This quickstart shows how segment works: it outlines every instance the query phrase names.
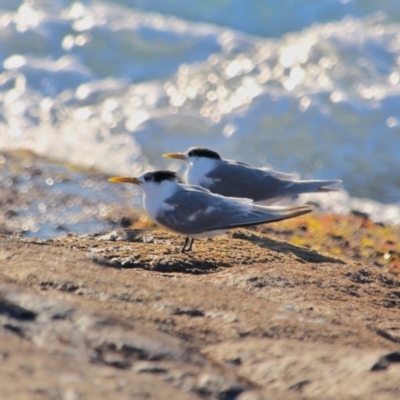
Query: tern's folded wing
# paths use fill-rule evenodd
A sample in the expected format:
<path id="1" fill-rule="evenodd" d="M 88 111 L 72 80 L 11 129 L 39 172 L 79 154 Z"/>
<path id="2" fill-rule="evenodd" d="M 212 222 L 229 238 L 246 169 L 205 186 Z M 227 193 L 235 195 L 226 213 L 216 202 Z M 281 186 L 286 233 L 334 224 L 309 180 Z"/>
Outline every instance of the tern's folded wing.
<path id="1" fill-rule="evenodd" d="M 259 169 L 235 163 L 221 162 L 218 166 L 207 174 L 206 179 L 203 185 L 213 192 L 224 196 L 237 197 L 247 197 L 252 199 L 256 202 L 269 201 L 297 195 L 304 193 L 324 192 L 340 190 L 341 180 L 294 180 L 290 175 L 267 169 Z"/>
<path id="2" fill-rule="evenodd" d="M 256 206 L 246 201 L 230 199 L 203 191 L 189 190 L 180 190 L 166 200 L 167 206 L 160 210 L 156 217 L 159 224 L 176 232 L 188 235 L 192 235 L 211 231 L 228 229 L 236 227 L 255 225 L 293 217 L 311 211 L 311 208 L 305 206 L 301 207 L 264 207 Z"/>
<path id="3" fill-rule="evenodd" d="M 219 164 L 216 168 L 209 172 L 206 177 L 205 186 L 213 192 L 224 196 L 239 197 L 245 197 L 253 199 L 255 201 L 265 200 L 280 197 L 282 190 L 286 187 L 291 185 L 291 181 L 287 179 L 291 176 L 285 174 L 281 174 L 272 170 L 254 168 L 249 166 L 231 162 L 224 162 Z"/>

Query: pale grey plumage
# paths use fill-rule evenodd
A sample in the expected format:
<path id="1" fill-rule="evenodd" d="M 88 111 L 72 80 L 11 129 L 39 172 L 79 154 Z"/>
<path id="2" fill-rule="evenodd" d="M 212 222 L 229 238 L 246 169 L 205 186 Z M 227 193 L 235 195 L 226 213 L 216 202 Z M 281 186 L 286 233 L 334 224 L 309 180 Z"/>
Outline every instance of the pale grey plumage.
<path id="1" fill-rule="evenodd" d="M 181 185 L 171 197 L 164 201 L 170 207 L 166 207 L 157 214 L 156 219 L 159 224 L 171 230 L 190 236 L 214 231 L 225 230 L 240 227 L 256 225 L 290 218 L 310 212 L 312 209 L 307 206 L 281 207 L 265 207 L 254 205 L 251 200 L 246 199 L 228 198 L 210 193 L 209 191 L 203 188 L 196 186 Z"/>
<path id="2" fill-rule="evenodd" d="M 342 180 L 296 180 L 292 175 L 276 171 L 269 169 L 257 168 L 241 162 L 222 159 L 215 151 L 204 148 L 193 147 L 189 149 L 184 153 L 170 153 L 164 154 L 165 157 L 185 160 L 188 165 L 186 175 L 186 179 L 189 184 L 202 186 L 214 193 L 229 197 L 244 198 L 249 198 L 259 204 L 266 204 L 275 202 L 286 197 L 290 197 L 305 193 L 327 192 L 340 190 Z"/>
<path id="3" fill-rule="evenodd" d="M 225 197 L 212 193 L 208 190 L 198 186 L 182 184 L 176 174 L 170 171 L 156 171 L 145 173 L 138 177 L 115 177 L 108 179 L 112 182 L 139 184 L 144 193 L 143 201 L 145 210 L 153 221 L 163 227 L 186 237 L 181 252 L 190 251 L 195 238 L 209 238 L 223 233 L 232 228 L 257 225 L 291 218 L 311 212 L 314 208 L 307 206 L 277 207 L 268 207 L 255 205 L 252 200 Z"/>
<path id="4" fill-rule="evenodd" d="M 294 196 L 302 193 L 306 193 L 336 191 L 338 188 L 330 188 L 329 186 L 342 184 L 340 180 L 296 180 L 289 174 L 285 174 L 268 169 L 261 169 L 242 163 L 222 159 L 220 160 L 215 160 L 216 167 L 205 175 L 205 178 L 201 184 L 212 192 L 225 196 L 250 198 L 255 202 L 260 202 Z"/>

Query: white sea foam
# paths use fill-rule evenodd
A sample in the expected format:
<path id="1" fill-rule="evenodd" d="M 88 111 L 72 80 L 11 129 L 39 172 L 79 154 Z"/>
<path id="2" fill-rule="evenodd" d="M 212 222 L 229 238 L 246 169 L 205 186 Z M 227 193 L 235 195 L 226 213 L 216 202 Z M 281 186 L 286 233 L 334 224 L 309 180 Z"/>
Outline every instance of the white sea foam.
<path id="1" fill-rule="evenodd" d="M 41 154 L 87 166 L 95 166 L 108 173 L 136 174 L 145 169 L 169 165 L 159 157 L 163 152 L 185 150 L 188 146 L 198 144 L 211 147 L 225 156 L 289 172 L 298 171 L 302 177 L 343 179 L 346 192 L 341 199 L 334 197 L 344 210 L 365 209 L 377 220 L 399 222 L 400 181 L 396 171 L 400 170 L 400 34 L 400 23 L 393 17 L 389 3 L 385 3 L 390 16 L 381 14 L 360 18 L 350 17 L 332 22 L 323 22 L 275 39 L 267 39 L 205 23 L 196 23 L 174 17 L 148 13 L 130 8 L 88 1 L 84 3 L 65 1 L 34 3 L 26 1 L 19 9 L 2 12 L 0 20 L 0 61 L 3 66 L 0 76 L 0 147 L 28 147 Z M 356 200 L 357 196 L 394 204 L 388 208 L 369 200 Z M 173 3 L 167 2 L 155 9 L 161 11 Z M 261 24 L 255 31 L 248 27 L 246 32 L 260 32 Z M 156 7 L 154 2 L 148 2 L 148 7 Z M 238 28 L 236 19 L 230 24 Z M 318 16 L 320 11 L 308 10 Z M 334 203 L 327 208 L 336 210 Z"/>

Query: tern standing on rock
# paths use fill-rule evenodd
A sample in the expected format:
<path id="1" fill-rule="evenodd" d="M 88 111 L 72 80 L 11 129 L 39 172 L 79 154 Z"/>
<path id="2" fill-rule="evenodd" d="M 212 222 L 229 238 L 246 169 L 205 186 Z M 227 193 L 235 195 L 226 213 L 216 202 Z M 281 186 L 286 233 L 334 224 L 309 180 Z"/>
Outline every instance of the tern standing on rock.
<path id="1" fill-rule="evenodd" d="M 186 182 L 191 185 L 199 185 L 210 190 L 210 191 L 227 197 L 246 198 L 250 198 L 257 204 L 270 204 L 283 198 L 290 197 L 304 193 L 324 192 L 337 191 L 342 182 L 341 180 L 295 180 L 292 175 L 279 172 L 273 170 L 253 167 L 247 164 L 235 161 L 222 159 L 219 154 L 211 150 L 203 148 L 193 147 L 183 153 L 168 153 L 163 155 L 163 157 L 183 160 L 187 162 Z"/>
<path id="2" fill-rule="evenodd" d="M 182 184 L 175 172 L 168 171 L 155 171 L 146 173 L 138 177 L 113 177 L 108 180 L 112 182 L 139 184 L 144 193 L 143 203 L 146 211 L 151 219 L 158 225 L 186 237 L 181 252 L 190 251 L 195 238 L 207 238 L 222 234 L 232 228 L 251 226 L 291 218 L 308 213 L 314 209 L 308 206 L 268 207 L 255 205 L 251 199 L 244 199 L 228 198 L 213 193 L 201 187 Z"/>

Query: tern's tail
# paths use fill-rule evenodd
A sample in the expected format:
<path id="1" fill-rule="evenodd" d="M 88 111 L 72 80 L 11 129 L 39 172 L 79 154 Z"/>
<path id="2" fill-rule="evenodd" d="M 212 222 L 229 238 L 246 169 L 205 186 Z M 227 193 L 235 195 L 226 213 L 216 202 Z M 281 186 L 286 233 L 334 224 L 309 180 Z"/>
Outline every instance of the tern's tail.
<path id="1" fill-rule="evenodd" d="M 304 193 L 320 193 L 338 191 L 342 189 L 342 180 L 289 180 L 283 179 L 273 184 L 270 182 L 266 181 L 265 190 L 256 195 L 253 199 L 256 204 L 265 205 L 272 204 L 282 199 L 299 195 Z M 268 186 L 269 182 L 271 186 Z"/>
<path id="2" fill-rule="evenodd" d="M 306 180 L 302 181 L 294 181 L 290 186 L 289 184 L 286 188 L 288 195 L 292 196 L 304 193 L 329 192 L 341 190 L 342 184 L 342 180 Z"/>
<path id="3" fill-rule="evenodd" d="M 268 207 L 258 206 L 254 206 L 254 210 L 257 211 L 259 210 L 261 215 L 266 216 L 266 220 L 262 223 L 278 221 L 292 218 L 309 213 L 315 209 L 311 206 L 305 205 L 303 206 L 272 206 Z"/>
<path id="4" fill-rule="evenodd" d="M 307 214 L 315 209 L 311 206 L 273 206 L 269 207 L 265 206 L 254 205 L 252 211 L 248 217 L 242 222 L 233 223 L 232 225 L 222 227 L 221 229 L 226 229 L 238 227 L 242 227 L 258 225 L 266 223 L 274 222 L 296 217 L 302 215 Z"/>

